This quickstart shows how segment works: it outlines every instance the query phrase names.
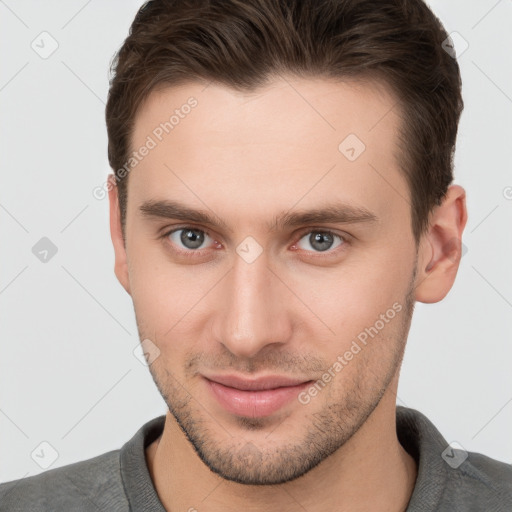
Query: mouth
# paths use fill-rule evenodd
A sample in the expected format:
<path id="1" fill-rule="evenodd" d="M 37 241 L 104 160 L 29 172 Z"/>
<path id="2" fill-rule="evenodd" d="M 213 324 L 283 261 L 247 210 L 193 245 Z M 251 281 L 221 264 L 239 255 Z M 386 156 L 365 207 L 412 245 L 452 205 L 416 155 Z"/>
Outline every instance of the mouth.
<path id="1" fill-rule="evenodd" d="M 205 382 L 210 393 L 219 405 L 226 411 L 235 415 L 253 418 L 270 416 L 297 397 L 300 392 L 311 384 L 312 380 L 297 379 L 275 375 L 266 376 L 253 379 L 245 379 L 235 375 L 227 375 L 225 376 L 203 376 Z"/>

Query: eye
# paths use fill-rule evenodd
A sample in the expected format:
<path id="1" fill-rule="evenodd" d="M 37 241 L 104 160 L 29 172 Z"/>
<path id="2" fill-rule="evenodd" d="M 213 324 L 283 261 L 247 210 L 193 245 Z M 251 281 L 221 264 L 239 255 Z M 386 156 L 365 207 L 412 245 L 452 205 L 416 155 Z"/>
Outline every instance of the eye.
<path id="1" fill-rule="evenodd" d="M 182 227 L 171 231 L 166 234 L 165 237 L 169 238 L 174 245 L 178 246 L 179 249 L 185 248 L 188 251 L 193 251 L 201 248 L 201 247 L 208 239 L 214 241 L 206 232 L 196 228 L 190 227 Z"/>
<path id="2" fill-rule="evenodd" d="M 316 230 L 309 232 L 298 241 L 295 245 L 302 249 L 308 250 L 312 250 L 316 252 L 325 252 L 331 249 L 337 248 L 345 242 L 341 236 L 327 230 Z M 338 239 L 338 243 L 336 243 L 336 239 Z"/>

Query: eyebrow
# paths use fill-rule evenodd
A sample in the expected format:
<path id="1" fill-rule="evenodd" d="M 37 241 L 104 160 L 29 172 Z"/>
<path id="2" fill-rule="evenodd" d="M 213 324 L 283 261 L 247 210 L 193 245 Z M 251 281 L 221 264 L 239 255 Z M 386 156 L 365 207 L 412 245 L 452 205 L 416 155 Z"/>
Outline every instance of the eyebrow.
<path id="1" fill-rule="evenodd" d="M 320 224 L 324 223 L 345 224 L 375 222 L 379 220 L 375 214 L 364 207 L 345 204 L 328 204 L 319 208 L 284 212 L 274 217 L 267 227 L 271 232 L 280 229 L 292 228 L 302 225 Z M 138 210 L 144 217 L 173 219 L 202 224 L 214 228 L 222 228 L 228 232 L 232 232 L 231 228 L 216 215 L 205 210 L 194 209 L 177 201 L 169 200 L 152 200 L 144 202 Z"/>

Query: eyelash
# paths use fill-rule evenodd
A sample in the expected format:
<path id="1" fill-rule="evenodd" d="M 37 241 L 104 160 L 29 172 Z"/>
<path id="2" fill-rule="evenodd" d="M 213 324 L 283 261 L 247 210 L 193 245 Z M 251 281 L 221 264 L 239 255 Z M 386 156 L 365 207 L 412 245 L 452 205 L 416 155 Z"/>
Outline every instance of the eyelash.
<path id="1" fill-rule="evenodd" d="M 329 229 L 323 228 L 309 228 L 300 232 L 297 236 L 297 241 L 291 245 L 295 247 L 306 234 L 315 233 L 329 234 L 340 239 L 342 243 L 333 249 L 329 249 L 325 252 L 313 251 L 298 249 L 300 251 L 304 251 L 311 254 L 314 257 L 320 257 L 327 258 L 333 255 L 337 255 L 340 250 L 342 251 L 348 243 L 348 235 L 341 235 Z M 212 236 L 209 231 L 194 226 L 186 225 L 181 226 L 176 226 L 162 234 L 161 238 L 165 241 L 172 233 L 183 230 L 190 230 L 199 231 L 210 237 L 215 241 L 215 237 Z M 201 257 L 206 249 L 186 250 L 176 249 L 173 244 L 169 241 L 169 245 L 173 245 L 173 251 L 176 253 L 190 257 Z"/>

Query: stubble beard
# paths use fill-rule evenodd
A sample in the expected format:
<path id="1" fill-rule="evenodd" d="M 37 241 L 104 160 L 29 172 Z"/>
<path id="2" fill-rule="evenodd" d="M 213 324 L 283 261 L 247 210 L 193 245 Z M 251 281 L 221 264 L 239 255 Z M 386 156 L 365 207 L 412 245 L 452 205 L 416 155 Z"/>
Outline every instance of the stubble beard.
<path id="1" fill-rule="evenodd" d="M 285 420 L 281 425 L 271 425 L 276 419 L 236 417 L 237 429 L 244 434 L 232 435 L 233 426 L 223 425 L 211 415 L 206 410 L 165 367 L 161 368 L 156 364 L 150 365 L 151 375 L 170 412 L 202 462 L 213 472 L 227 480 L 247 485 L 278 485 L 297 479 L 310 471 L 345 444 L 361 427 L 379 404 L 395 375 L 399 372 L 414 308 L 414 281 L 416 268 L 409 289 L 403 302 L 404 308 L 399 318 L 400 323 L 392 338 L 373 340 L 372 343 L 385 343 L 392 347 L 392 356 L 386 360 L 386 366 L 375 373 L 363 354 L 359 370 L 354 373 L 348 390 L 345 381 L 337 397 L 329 393 L 330 400 L 317 412 L 305 415 L 300 438 L 285 442 L 277 442 L 279 431 L 287 440 Z M 365 351 L 373 350 L 369 346 Z M 265 434 L 265 429 L 269 429 L 269 433 Z"/>

